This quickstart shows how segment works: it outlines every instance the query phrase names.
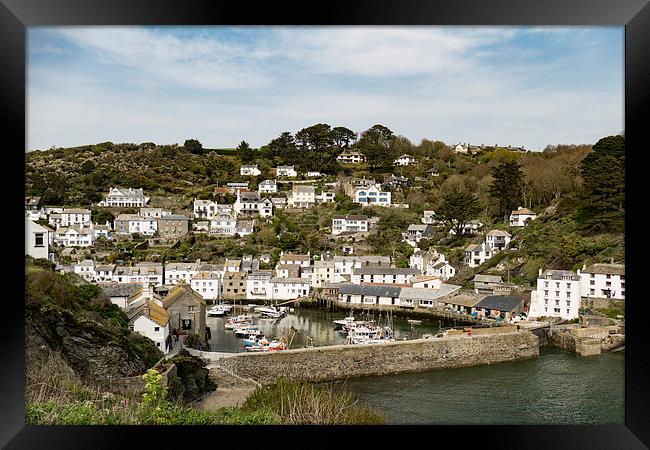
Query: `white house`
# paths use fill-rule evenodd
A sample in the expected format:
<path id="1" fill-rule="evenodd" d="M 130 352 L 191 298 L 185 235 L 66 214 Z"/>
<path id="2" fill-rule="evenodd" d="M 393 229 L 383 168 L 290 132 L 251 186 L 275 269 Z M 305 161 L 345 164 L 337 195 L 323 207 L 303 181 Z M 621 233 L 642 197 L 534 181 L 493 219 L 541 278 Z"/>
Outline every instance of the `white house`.
<path id="1" fill-rule="evenodd" d="M 219 298 L 220 290 L 220 278 L 218 273 L 213 271 L 198 271 L 191 279 L 190 285 L 193 290 L 201 295 L 204 300 L 216 300 Z"/>
<path id="2" fill-rule="evenodd" d="M 236 232 L 237 228 L 237 220 L 234 215 L 226 214 L 221 214 L 214 217 L 210 222 L 210 226 L 209 233 L 217 235 L 233 236 Z"/>
<path id="3" fill-rule="evenodd" d="M 305 278 L 287 278 L 273 277 L 270 281 L 271 300 L 286 300 L 309 296 L 310 288 L 310 280 Z"/>
<path id="4" fill-rule="evenodd" d="M 599 263 L 593 264 L 588 267 L 584 265 L 580 275 L 580 290 L 581 297 L 594 298 L 607 298 L 625 300 L 625 264 L 609 264 Z"/>
<path id="5" fill-rule="evenodd" d="M 416 159 L 410 155 L 404 154 L 397 158 L 394 162 L 395 165 L 404 166 L 410 165 L 416 163 Z"/>
<path id="6" fill-rule="evenodd" d="M 273 203 L 270 198 L 271 197 L 266 197 L 259 202 L 258 206 L 258 210 L 260 217 L 264 218 L 273 216 Z"/>
<path id="7" fill-rule="evenodd" d="M 365 161 L 365 156 L 359 152 L 353 151 L 344 152 L 337 156 L 337 161 L 341 164 L 357 164 L 361 163 Z"/>
<path id="8" fill-rule="evenodd" d="M 315 186 L 306 186 L 294 185 L 292 190 L 288 197 L 287 206 L 291 208 L 310 208 L 314 206 L 316 202 L 315 190 Z"/>
<path id="9" fill-rule="evenodd" d="M 61 245 L 67 247 L 87 247 L 92 245 L 94 241 L 92 226 L 92 222 L 90 222 L 88 226 L 79 226 L 59 227 L 57 231 L 55 231 L 53 239 L 55 244 Z"/>
<path id="10" fill-rule="evenodd" d="M 120 234 L 132 234 L 137 233 L 151 236 L 155 234 L 158 228 L 158 222 L 154 217 L 147 218 L 134 214 L 121 214 L 115 219 L 114 223 L 115 233 Z"/>
<path id="11" fill-rule="evenodd" d="M 265 180 L 258 184 L 258 191 L 260 194 L 265 193 L 276 193 L 277 191 L 277 181 L 275 180 Z"/>
<path id="12" fill-rule="evenodd" d="M 579 317 L 581 279 L 580 275 L 572 271 L 560 270 L 547 270 L 542 273 L 542 269 L 539 269 L 536 290 L 531 292 L 531 303 L 529 313 L 529 317 L 559 317 L 565 320 L 571 320 Z"/>
<path id="13" fill-rule="evenodd" d="M 95 275 L 95 281 L 100 282 L 112 282 L 116 266 L 115 264 L 99 264 L 94 267 Z"/>
<path id="14" fill-rule="evenodd" d="M 445 259 L 444 255 L 441 254 L 439 259 L 427 269 L 427 274 L 436 276 L 440 277 L 444 281 L 455 276 L 456 271 L 454 267 Z"/>
<path id="15" fill-rule="evenodd" d="M 107 221 L 105 225 L 95 224 L 94 223 L 92 227 L 93 231 L 93 239 L 96 240 L 100 237 L 102 237 L 108 240 L 110 240 L 110 234 L 112 230 L 111 225 L 110 227 L 110 222 Z"/>
<path id="16" fill-rule="evenodd" d="M 501 230 L 493 229 L 486 234 L 485 241 L 488 246 L 496 253 L 507 248 L 512 238 L 511 234 L 505 231 Z"/>
<path id="17" fill-rule="evenodd" d="M 255 222 L 254 220 L 237 220 L 236 229 L 235 228 L 236 233 L 241 237 L 252 234 L 254 230 L 254 226 Z"/>
<path id="18" fill-rule="evenodd" d="M 472 268 L 477 267 L 482 264 L 493 256 L 495 255 L 491 247 L 484 242 L 480 244 L 471 244 L 467 246 L 464 252 L 464 260 L 465 264 Z"/>
<path id="19" fill-rule="evenodd" d="M 435 211 L 431 210 L 425 210 L 423 213 L 423 218 L 422 216 L 421 220 L 423 224 L 433 225 L 441 223 L 442 222 L 438 220 L 436 216 Z"/>
<path id="20" fill-rule="evenodd" d="M 164 308 L 151 300 L 143 300 L 130 307 L 127 311 L 127 316 L 130 316 L 132 324 L 132 330 L 152 340 L 155 344 L 157 348 L 165 354 L 169 353 L 171 346 L 171 341 L 169 325 L 170 319 L 168 311 Z"/>
<path id="21" fill-rule="evenodd" d="M 308 171 L 306 174 L 307 177 L 320 177 L 323 175 L 318 171 Z"/>
<path id="22" fill-rule="evenodd" d="M 291 166 L 278 166 L 276 169 L 276 176 L 279 177 L 297 177 L 297 173 L 293 165 Z"/>
<path id="23" fill-rule="evenodd" d="M 53 259 L 53 252 L 52 248 L 53 240 L 53 230 L 47 227 L 38 224 L 26 218 L 25 221 L 25 254 L 35 258 L 39 258 L 51 260 Z"/>
<path id="24" fill-rule="evenodd" d="M 91 211 L 88 209 L 65 209 L 60 213 L 61 219 L 61 225 L 64 226 L 82 225 L 87 223 L 91 221 Z"/>
<path id="25" fill-rule="evenodd" d="M 110 188 L 105 200 L 99 202 L 98 206 L 117 207 L 145 207 L 149 200 L 149 197 L 144 197 L 143 189 L 121 188 Z"/>
<path id="26" fill-rule="evenodd" d="M 410 278 L 410 282 L 413 288 L 434 289 L 439 289 L 442 285 L 443 281 L 440 277 L 432 275 L 423 275 L 415 275 Z"/>
<path id="27" fill-rule="evenodd" d="M 174 285 L 182 281 L 186 284 L 191 285 L 191 279 L 200 271 L 200 260 L 194 263 L 186 262 L 166 262 L 164 266 L 164 279 L 165 285 Z"/>
<path id="28" fill-rule="evenodd" d="M 382 191 L 379 184 L 375 184 L 366 188 L 363 187 L 356 190 L 354 196 L 354 202 L 359 203 L 365 206 L 391 206 L 391 192 L 387 191 Z"/>
<path id="29" fill-rule="evenodd" d="M 469 145 L 460 143 L 453 147 L 454 152 L 456 153 L 467 154 L 469 149 Z"/>
<path id="30" fill-rule="evenodd" d="M 261 174 L 261 171 L 259 170 L 257 165 L 241 165 L 240 168 L 240 175 L 245 176 L 257 176 Z"/>
<path id="31" fill-rule="evenodd" d="M 455 269 L 446 259 L 444 254 L 439 253 L 434 249 L 424 252 L 417 249 L 409 259 L 409 267 L 418 269 L 423 275 L 428 275 L 440 277 L 444 282 L 455 275 Z"/>
<path id="32" fill-rule="evenodd" d="M 279 260 L 277 265 L 294 265 L 299 266 L 302 268 L 309 268 L 311 264 L 311 257 L 310 253 L 306 254 L 293 254 L 281 252 Z"/>
<path id="33" fill-rule="evenodd" d="M 193 217 L 196 219 L 203 219 L 212 220 L 217 213 L 217 204 L 210 200 L 199 200 L 195 199 L 193 206 Z"/>
<path id="34" fill-rule="evenodd" d="M 529 220 L 534 220 L 537 216 L 537 214 L 529 209 L 521 207 L 518 207 L 518 210 L 512 211 L 509 219 L 511 227 L 525 227 Z"/>
<path id="35" fill-rule="evenodd" d="M 364 215 L 352 215 L 350 216 L 334 216 L 332 219 L 332 235 L 338 235 L 342 233 L 348 233 L 367 232 L 369 228 L 368 217 Z"/>
<path id="36" fill-rule="evenodd" d="M 335 201 L 335 193 L 333 192 L 322 191 L 321 193 L 316 195 L 315 198 L 316 203 L 330 203 Z"/>
<path id="37" fill-rule="evenodd" d="M 352 271 L 351 280 L 352 284 L 370 283 L 391 284 L 409 284 L 412 276 L 421 274 L 418 270 L 413 268 L 396 268 L 374 267 L 362 267 L 364 268 L 353 269 Z"/>
<path id="38" fill-rule="evenodd" d="M 417 244 L 424 238 L 429 239 L 433 237 L 435 233 L 435 230 L 432 225 L 422 224 L 412 224 L 408 226 L 408 227 L 406 232 L 402 233 L 403 240 L 413 247 L 417 247 Z"/>
<path id="39" fill-rule="evenodd" d="M 354 269 L 374 267 L 380 268 L 387 268 L 392 266 L 390 256 L 382 256 L 371 255 L 367 256 L 334 256 L 335 270 L 335 284 L 344 281 L 350 281 L 351 276 Z"/>
<path id="40" fill-rule="evenodd" d="M 250 273 L 249 272 L 246 287 L 246 299 L 271 299 L 271 284 L 270 282 L 273 277 L 273 271 L 269 270 L 258 270 Z"/>
<path id="41" fill-rule="evenodd" d="M 86 259 L 74 265 L 74 273 L 82 277 L 86 282 L 92 282 L 96 280 L 95 271 L 95 265 L 94 261 L 90 259 Z"/>
<path id="42" fill-rule="evenodd" d="M 134 266 L 116 266 L 113 275 L 112 281 L 120 283 L 138 283 L 147 286 L 151 285 L 155 286 L 159 286 L 163 285 L 163 268 L 162 263 L 139 262 Z"/>

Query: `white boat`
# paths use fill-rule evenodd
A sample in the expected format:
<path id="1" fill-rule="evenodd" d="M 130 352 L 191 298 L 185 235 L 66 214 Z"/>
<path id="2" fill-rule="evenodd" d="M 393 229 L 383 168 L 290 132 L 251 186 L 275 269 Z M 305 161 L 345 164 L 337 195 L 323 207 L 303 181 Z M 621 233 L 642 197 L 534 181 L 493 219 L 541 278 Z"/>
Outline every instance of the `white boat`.
<path id="1" fill-rule="evenodd" d="M 355 322 L 355 318 L 353 316 L 349 316 L 342 319 L 334 320 L 333 323 L 338 326 L 345 327 L 343 326 L 349 325 Z"/>
<path id="2" fill-rule="evenodd" d="M 272 318 L 279 318 L 284 316 L 289 309 L 285 307 L 279 307 L 279 308 L 271 306 L 259 306 L 255 308 L 255 312 L 259 312 L 261 317 Z"/>
<path id="3" fill-rule="evenodd" d="M 228 319 L 225 325 L 225 329 L 233 329 L 237 327 L 238 325 L 247 324 L 252 324 L 253 322 L 253 317 L 248 315 L 242 315 L 238 316 L 232 317 Z"/>
<path id="4" fill-rule="evenodd" d="M 219 305 L 214 305 L 212 306 L 206 310 L 207 315 L 212 317 L 213 316 L 223 316 L 227 314 L 228 312 L 229 311 Z"/>
<path id="5" fill-rule="evenodd" d="M 234 330 L 234 334 L 239 337 L 249 336 L 253 335 L 256 336 L 261 335 L 263 334 L 261 330 L 255 325 L 246 325 L 244 326 L 239 328 L 235 328 Z"/>

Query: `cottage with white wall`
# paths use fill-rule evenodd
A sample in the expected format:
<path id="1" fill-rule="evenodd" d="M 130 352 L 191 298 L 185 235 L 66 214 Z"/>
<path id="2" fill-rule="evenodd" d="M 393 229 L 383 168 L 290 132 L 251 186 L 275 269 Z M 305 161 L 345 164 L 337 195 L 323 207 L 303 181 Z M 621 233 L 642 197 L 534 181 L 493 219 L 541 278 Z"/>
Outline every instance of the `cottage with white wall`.
<path id="1" fill-rule="evenodd" d="M 200 271 L 191 278 L 190 286 L 193 290 L 201 295 L 206 300 L 211 300 L 213 301 L 218 299 L 220 295 L 220 277 L 217 273 L 210 271 Z"/>
<path id="2" fill-rule="evenodd" d="M 114 223 L 115 233 L 124 235 L 137 233 L 149 236 L 153 236 L 156 232 L 158 228 L 158 221 L 154 218 L 146 218 L 136 214 L 121 214 L 115 219 Z"/>
<path id="3" fill-rule="evenodd" d="M 501 230 L 493 229 L 486 234 L 485 241 L 488 246 L 496 253 L 507 248 L 512 238 L 511 234 L 506 231 Z"/>
<path id="4" fill-rule="evenodd" d="M 258 191 L 260 194 L 265 193 L 277 193 L 277 181 L 275 180 L 265 180 L 258 184 Z"/>
<path id="5" fill-rule="evenodd" d="M 88 226 L 72 226 L 66 227 L 62 226 L 58 228 L 58 230 L 54 232 L 53 240 L 55 244 L 61 245 L 67 247 L 87 247 L 92 245 L 94 241 L 94 236 L 92 228 L 92 222 L 90 222 Z"/>
<path id="6" fill-rule="evenodd" d="M 271 300 L 286 300 L 295 299 L 301 297 L 305 297 L 309 296 L 310 288 L 310 280 L 303 278 L 285 278 L 275 277 L 270 280 Z"/>
<path id="7" fill-rule="evenodd" d="M 38 224 L 26 218 L 25 221 L 25 254 L 37 259 L 39 258 L 52 260 L 54 255 L 52 247 L 53 241 L 53 230 L 47 227 Z"/>
<path id="8" fill-rule="evenodd" d="M 129 325 L 132 330 L 148 338 L 154 342 L 157 348 L 165 354 L 168 354 L 172 345 L 169 326 L 170 318 L 168 311 L 163 307 L 150 300 L 143 300 L 127 309 L 126 313 L 129 318 Z"/>
<path id="9" fill-rule="evenodd" d="M 367 268 L 352 269 L 351 282 L 353 284 L 372 283 L 389 284 L 410 284 L 410 278 L 415 275 L 419 275 L 420 273 L 417 269 L 409 268 L 399 268 L 367 267 Z"/>
<path id="10" fill-rule="evenodd" d="M 416 163 L 416 159 L 408 154 L 404 154 L 397 158 L 394 162 L 395 165 L 402 166 L 406 166 L 411 165 Z"/>
<path id="11" fill-rule="evenodd" d="M 245 176 L 257 176 L 261 174 L 261 171 L 259 170 L 257 165 L 253 165 L 241 165 L 240 168 L 240 175 Z"/>
<path id="12" fill-rule="evenodd" d="M 357 164 L 365 162 L 365 157 L 362 153 L 354 151 L 345 152 L 345 151 L 336 157 L 338 164 Z"/>
<path id="13" fill-rule="evenodd" d="M 271 299 L 271 284 L 270 282 L 274 275 L 273 271 L 269 270 L 257 270 L 248 274 L 248 278 L 246 286 L 246 298 L 251 299 Z"/>
<path id="14" fill-rule="evenodd" d="M 512 211 L 509 220 L 511 227 L 522 227 L 526 226 L 529 221 L 536 219 L 537 214 L 529 209 L 521 207 L 518 207 L 518 210 Z"/>
<path id="15" fill-rule="evenodd" d="M 625 299 L 625 264 L 603 263 L 597 263 L 589 266 L 583 265 L 583 269 L 580 273 L 580 289 L 582 297 L 591 298 L 608 298 L 621 300 Z"/>
<path id="16" fill-rule="evenodd" d="M 536 290 L 531 292 L 531 301 L 529 317 L 558 317 L 564 320 L 571 320 L 579 317 L 580 297 L 580 292 L 581 288 L 580 283 L 581 278 L 579 273 L 563 270 L 547 270 L 542 273 L 542 269 L 539 269 Z"/>
<path id="17" fill-rule="evenodd" d="M 367 268 L 373 267 L 384 268 L 392 267 L 391 258 L 388 256 L 382 256 L 370 255 L 368 256 L 334 256 L 333 258 L 335 265 L 335 283 L 339 283 L 343 281 L 350 281 L 351 276 L 354 269 Z"/>
<path id="18" fill-rule="evenodd" d="M 96 278 L 95 273 L 95 262 L 90 259 L 86 259 L 74 265 L 74 273 L 78 275 L 88 282 L 94 282 Z"/>
<path id="19" fill-rule="evenodd" d="M 297 173 L 293 165 L 289 166 L 278 166 L 276 169 L 276 176 L 279 177 L 297 177 Z"/>
<path id="20" fill-rule="evenodd" d="M 465 264 L 471 268 L 478 267 L 493 256 L 495 255 L 491 247 L 484 242 L 480 244 L 471 244 L 466 247 L 464 253 L 464 260 Z"/>

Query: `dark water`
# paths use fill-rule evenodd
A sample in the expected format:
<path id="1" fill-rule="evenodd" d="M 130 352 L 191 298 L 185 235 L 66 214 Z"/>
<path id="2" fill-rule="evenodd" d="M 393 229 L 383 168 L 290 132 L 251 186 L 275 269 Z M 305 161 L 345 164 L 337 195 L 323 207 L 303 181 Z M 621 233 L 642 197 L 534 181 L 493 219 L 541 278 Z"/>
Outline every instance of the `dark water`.
<path id="1" fill-rule="evenodd" d="M 496 365 L 348 379 L 345 384 L 348 390 L 383 414 L 389 424 L 624 424 L 624 353 L 606 353 L 598 356 L 582 357 L 561 349 L 540 348 L 540 358 L 528 360 L 500 363 Z M 262 330 L 268 338 L 279 337 L 292 326 L 300 333 L 294 337 L 291 348 L 303 348 L 313 337 L 313 346 L 340 344 L 346 335 L 335 330 L 332 321 L 347 316 L 346 312 L 332 313 L 326 311 L 301 309 L 278 320 L 259 320 Z M 208 317 L 206 322 L 212 333 L 210 344 L 213 351 L 232 352 L 245 351 L 240 339 L 235 337 L 232 331 L 224 329 L 225 318 Z M 439 324 L 425 321 L 413 327 L 403 318 L 393 318 L 393 326 L 397 339 L 437 332 Z M 354 315 L 361 320 L 361 312 Z"/>
<path id="2" fill-rule="evenodd" d="M 388 424 L 529 424 L 624 424 L 624 353 L 606 353 L 598 356 L 582 357 L 564 350 L 542 348 L 538 359 L 500 363 L 494 365 L 406 374 L 349 379 L 346 383 L 347 389 L 385 415 Z"/>
<path id="3" fill-rule="evenodd" d="M 346 334 L 335 330 L 333 320 L 341 319 L 347 316 L 347 312 L 332 313 L 327 311 L 308 309 L 296 309 L 294 313 L 290 313 L 278 320 L 268 319 L 257 319 L 261 330 L 267 338 L 278 338 L 286 334 L 292 325 L 298 332 L 293 339 L 291 348 L 299 348 L 309 345 L 311 337 L 314 346 L 319 346 L 339 344 L 344 341 Z M 241 339 L 236 337 L 232 330 L 226 330 L 224 326 L 227 318 L 217 317 L 206 317 L 206 324 L 211 330 L 210 346 L 212 351 L 221 352 L 238 352 L 245 351 Z M 424 322 L 420 325 L 411 326 L 405 318 L 393 318 L 393 328 L 396 339 L 418 337 L 426 333 L 435 333 L 438 329 L 438 323 Z M 375 314 L 374 318 L 378 324 L 386 324 L 386 314 L 380 317 Z M 364 319 L 363 313 L 359 311 L 355 316 L 358 320 Z"/>

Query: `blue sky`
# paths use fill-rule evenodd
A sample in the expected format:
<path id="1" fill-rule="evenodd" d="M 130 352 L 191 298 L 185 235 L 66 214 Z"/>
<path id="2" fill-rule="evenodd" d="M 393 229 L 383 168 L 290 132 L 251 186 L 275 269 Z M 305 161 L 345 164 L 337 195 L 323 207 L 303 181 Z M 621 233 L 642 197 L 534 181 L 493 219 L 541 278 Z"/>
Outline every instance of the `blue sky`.
<path id="1" fill-rule="evenodd" d="M 518 145 L 540 151 L 548 144 L 596 142 L 599 138 L 624 131 L 624 27 L 386 27 L 370 26 L 326 27 L 83 27 L 29 27 L 27 41 L 27 150 L 84 145 L 106 141 L 169 144 L 196 138 L 206 147 L 235 147 L 244 139 L 253 147 L 264 145 L 284 131 L 294 132 L 317 123 L 344 126 L 360 133 L 378 122 L 417 144 L 424 138 L 454 143 Z"/>

